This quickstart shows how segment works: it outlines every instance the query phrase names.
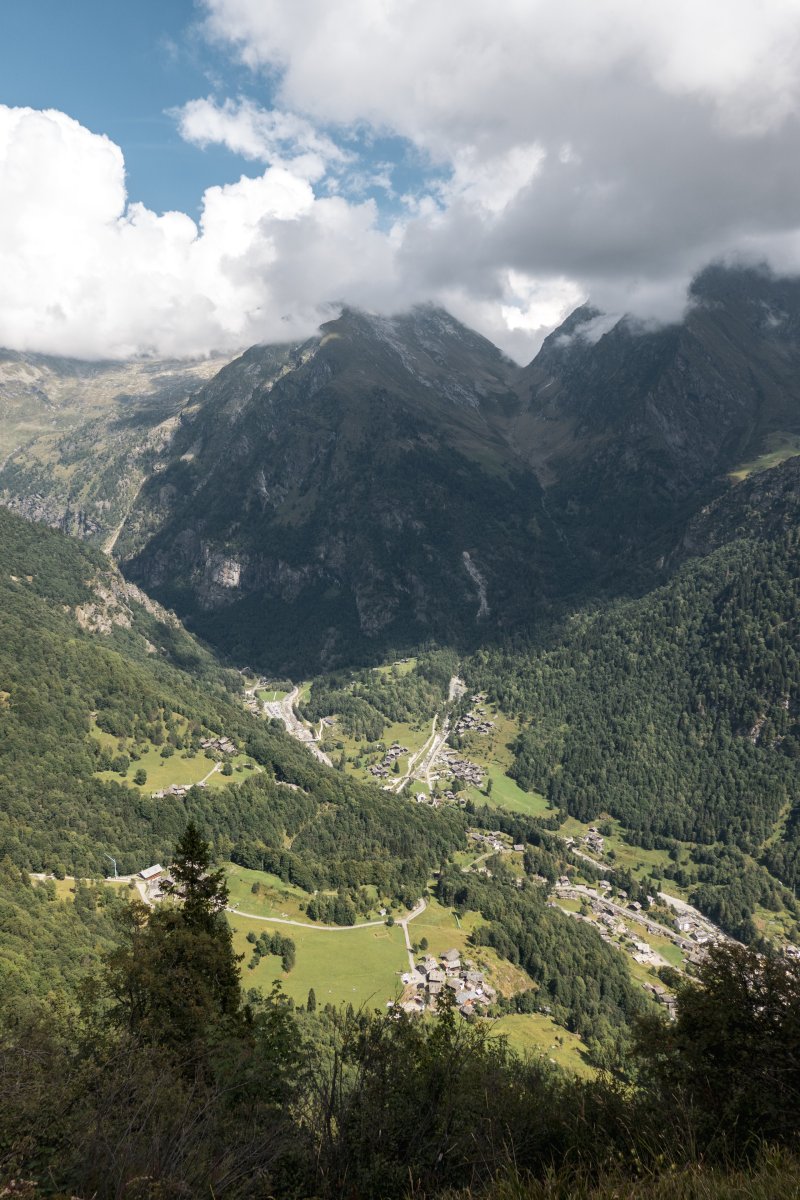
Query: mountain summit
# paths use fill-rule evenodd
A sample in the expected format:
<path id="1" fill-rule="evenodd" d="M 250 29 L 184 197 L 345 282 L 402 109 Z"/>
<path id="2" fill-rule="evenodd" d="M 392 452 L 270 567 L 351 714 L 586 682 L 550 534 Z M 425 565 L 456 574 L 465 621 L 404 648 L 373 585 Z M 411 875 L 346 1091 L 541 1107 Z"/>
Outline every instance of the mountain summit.
<path id="1" fill-rule="evenodd" d="M 179 399 L 115 408 L 111 417 L 65 434 L 41 435 L 13 454 L 0 474 L 4 502 L 114 548 L 126 572 L 234 658 L 295 674 L 362 660 L 433 639 L 465 646 L 531 626 L 552 606 L 597 596 L 641 591 L 663 581 L 692 541 L 688 525 L 703 508 L 729 492 L 735 510 L 737 480 L 800 451 L 800 281 L 775 279 L 763 271 L 712 268 L 697 278 L 684 321 L 654 330 L 579 309 L 549 338 L 531 365 L 521 369 L 442 309 L 423 305 L 402 316 L 382 317 L 349 308 L 301 345 L 255 346 Z"/>
<path id="2" fill-rule="evenodd" d="M 495 347 L 439 309 L 425 307 L 393 320 L 349 310 L 323 327 L 319 337 L 280 356 L 270 347 L 252 348 L 200 392 L 184 414 L 167 463 L 144 487 L 118 544 L 127 572 L 191 617 L 198 629 L 243 661 L 279 651 L 279 667 L 333 665 L 351 653 L 369 654 L 370 646 L 402 645 L 463 634 L 488 624 L 502 627 L 544 593 L 560 556 L 558 537 L 542 505 L 542 492 L 533 470 L 510 449 L 504 428 L 521 404 L 513 385 L 518 371 Z"/>

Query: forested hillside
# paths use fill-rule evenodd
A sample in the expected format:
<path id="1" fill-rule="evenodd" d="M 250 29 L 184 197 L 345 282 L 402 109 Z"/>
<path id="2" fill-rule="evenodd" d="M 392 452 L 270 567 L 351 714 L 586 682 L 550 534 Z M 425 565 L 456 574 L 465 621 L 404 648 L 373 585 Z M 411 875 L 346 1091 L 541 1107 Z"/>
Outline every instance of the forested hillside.
<path id="1" fill-rule="evenodd" d="M 470 679 L 491 690 L 503 706 L 523 719 L 526 725 L 517 743 L 514 773 L 523 786 L 544 789 L 554 805 L 585 821 L 608 812 L 626 824 L 636 845 L 667 848 L 676 840 L 701 844 L 694 856 L 699 900 L 731 930 L 747 934 L 747 919 L 756 904 L 776 905 L 780 891 L 776 878 L 793 889 L 798 881 L 797 815 L 800 754 L 800 658 L 798 651 L 800 536 L 794 528 L 770 541 L 737 541 L 683 567 L 669 584 L 643 598 L 570 617 L 548 648 L 506 652 L 482 651 L 472 661 Z M 773 875 L 756 868 L 758 859 Z"/>
<path id="2" fill-rule="evenodd" d="M 126 907 L 82 886 L 66 904 L 55 899 L 52 884 L 35 884 L 4 863 L 0 868 L 0 907 L 21 925 L 0 958 L 5 1003 L 0 1010 L 0 1066 L 7 1102 L 0 1106 L 0 1180 L 7 1195 L 151 1199 L 212 1194 L 232 1200 L 261 1197 L 364 1198 L 531 1196 L 531 1200 L 592 1198 L 790 1197 L 796 1194 L 798 977 L 799 965 L 737 948 L 715 948 L 695 982 L 680 989 L 675 1022 L 641 1011 L 632 1054 L 614 1062 L 617 1077 L 569 1078 L 545 1060 L 517 1057 L 486 1022 L 461 1017 L 447 998 L 427 1020 L 386 1012 L 290 1003 L 277 985 L 268 996 L 244 989 L 225 914 L 227 887 L 195 825 L 189 825 L 172 855 L 172 901 L 149 910 L 139 903 Z M 598 1030 L 610 1012 L 628 1020 L 640 1004 L 606 948 L 597 962 L 585 930 L 562 960 L 561 976 L 550 959 L 559 917 L 508 896 L 504 905 L 485 883 L 456 873 L 441 879 L 441 894 L 469 889 L 489 920 L 483 937 L 496 937 L 498 921 L 557 1007 L 582 995 L 582 1020 Z M 47 978 L 54 985 L 44 1004 L 35 987 Z M 31 938 L 30 964 L 19 964 L 25 938 Z"/>
<path id="3" fill-rule="evenodd" d="M 429 809 L 324 767 L 271 723 L 248 714 L 236 693 L 241 677 L 225 671 L 165 613 L 123 582 L 102 556 L 58 534 L 0 511 L 0 542 L 4 571 L 0 586 L 0 846 L 9 893 L 4 902 L 9 921 L 27 938 L 39 913 L 43 933 L 26 971 L 22 969 L 18 940 L 6 947 L 7 991 L 35 994 L 49 971 L 71 986 L 75 975 L 61 965 L 50 932 L 58 915 L 53 894 L 30 889 L 20 870 L 83 877 L 109 874 L 109 854 L 122 874 L 167 857 L 189 818 L 198 822 L 219 857 L 273 875 L 305 892 L 324 919 L 349 924 L 380 903 L 414 906 L 438 872 L 447 904 L 481 913 L 489 925 L 473 939 L 522 967 L 542 989 L 526 1001 L 528 1011 L 550 1007 L 556 1020 L 585 1035 L 599 1061 L 627 1042 L 629 1021 L 644 1003 L 632 986 L 623 955 L 603 945 L 598 933 L 547 907 L 537 886 L 498 869 L 482 883 L 446 866 L 465 845 L 468 822 L 489 818 L 451 808 Z M 216 789 L 195 786 L 161 794 L 130 782 L 127 758 L 159 746 L 167 762 L 187 771 L 206 734 L 224 734 L 248 755 L 254 769 L 223 775 Z M 404 677 L 372 677 L 382 705 L 411 709 L 445 699 L 455 660 L 450 652 L 434 652 Z M 78 956 L 94 960 L 110 935 L 106 893 L 80 887 L 65 916 L 64 934 Z M 510 819 L 515 835 L 531 843 L 529 866 L 555 876 L 561 862 L 559 846 L 534 850 L 543 840 L 538 824 Z"/>
<path id="4" fill-rule="evenodd" d="M 167 614 L 127 587 L 102 555 L 0 509 L 0 853 L 30 871 L 57 870 L 80 876 L 108 873 L 107 853 L 116 858 L 120 872 L 136 870 L 164 855 L 192 813 L 203 821 L 223 856 L 271 870 L 305 887 L 375 884 L 383 894 L 416 897 L 431 868 L 461 843 L 464 826 L 457 814 L 423 814 L 390 801 L 382 793 L 325 770 L 284 733 L 247 713 L 236 696 L 241 677 L 225 670 Z M 154 745 L 167 754 L 199 754 L 201 737 L 210 733 L 231 737 L 260 769 L 245 774 L 243 783 L 213 792 L 193 787 L 184 795 L 157 796 L 123 782 L 129 756 Z M 112 750 L 116 739 L 126 752 Z"/>

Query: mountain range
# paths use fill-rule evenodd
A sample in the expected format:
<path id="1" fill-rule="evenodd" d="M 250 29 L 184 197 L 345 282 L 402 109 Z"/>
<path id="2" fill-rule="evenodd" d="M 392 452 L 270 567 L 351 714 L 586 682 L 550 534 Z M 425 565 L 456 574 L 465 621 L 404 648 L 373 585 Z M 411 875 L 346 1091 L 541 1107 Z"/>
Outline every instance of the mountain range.
<path id="1" fill-rule="evenodd" d="M 255 346 L 208 378 L 210 364 L 194 365 L 164 387 L 125 391 L 64 432 L 39 433 L 9 456 L 0 472 L 0 496 L 15 509 L 112 548 L 126 575 L 177 612 L 233 661 L 296 674 L 372 659 L 431 640 L 467 648 L 536 628 L 555 613 L 595 597 L 640 593 L 663 581 L 698 536 L 692 523 L 717 496 L 735 496 L 741 477 L 800 450 L 800 284 L 756 271 L 711 268 L 697 279 L 682 323 L 646 329 L 626 318 L 612 323 L 589 308 L 578 309 L 546 342 L 532 363 L 522 369 L 442 310 L 426 306 L 392 319 L 348 309 L 303 345 Z M 51 372 L 76 375 L 76 365 L 51 364 Z"/>

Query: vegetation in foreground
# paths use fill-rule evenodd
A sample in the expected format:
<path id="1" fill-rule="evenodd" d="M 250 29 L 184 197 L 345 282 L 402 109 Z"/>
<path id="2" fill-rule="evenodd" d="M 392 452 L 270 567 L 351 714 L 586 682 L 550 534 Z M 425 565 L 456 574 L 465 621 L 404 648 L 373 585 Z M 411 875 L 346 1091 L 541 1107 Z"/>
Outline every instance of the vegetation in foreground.
<path id="1" fill-rule="evenodd" d="M 698 982 L 682 987 L 676 1021 L 670 1026 L 652 1014 L 639 1020 L 635 1053 L 622 1071 L 593 1080 L 572 1079 L 546 1064 L 523 1059 L 445 1004 L 434 1021 L 317 1006 L 315 996 L 298 1008 L 276 988 L 267 997 L 241 988 L 240 968 L 223 910 L 227 900 L 224 872 L 213 869 L 208 844 L 191 824 L 174 854 L 172 899 L 152 911 L 137 903 L 119 907 L 115 945 L 78 989 L 4 1009 L 0 1035 L 0 1065 L 6 1102 L 0 1107 L 0 1182 L 8 1195 L 146 1199 L 187 1196 L 365 1198 L 470 1196 L 565 1198 L 789 1196 L 798 1179 L 797 1142 L 800 1120 L 800 964 L 740 947 L 713 950 Z"/>

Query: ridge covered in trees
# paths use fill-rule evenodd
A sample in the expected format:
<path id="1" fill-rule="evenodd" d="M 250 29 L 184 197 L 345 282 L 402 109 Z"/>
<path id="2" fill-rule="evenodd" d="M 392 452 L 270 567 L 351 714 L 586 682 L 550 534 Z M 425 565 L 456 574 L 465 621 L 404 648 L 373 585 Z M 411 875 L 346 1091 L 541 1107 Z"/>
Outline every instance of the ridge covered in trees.
<path id="1" fill-rule="evenodd" d="M 101 554 L 0 509 L 0 756 L 0 854 L 25 870 L 87 877 L 106 874 L 112 854 L 121 873 L 132 872 L 166 855 L 190 816 L 208 828 L 220 856 L 275 873 L 311 892 L 320 887 L 375 885 L 386 898 L 418 897 L 432 869 L 462 843 L 465 823 L 456 813 L 424 814 L 392 801 L 379 791 L 325 770 L 285 733 L 246 712 L 239 699 L 240 676 L 224 669 L 178 625 L 159 618 L 135 600 L 126 601 L 127 626 L 111 623 L 107 634 L 81 628 L 75 610 L 98 603 L 98 592 L 110 592 L 119 579 Z M 107 752 L 91 734 L 91 722 L 115 736 L 169 743 L 179 737 L 175 716 L 182 718 L 187 742 L 198 746 L 203 730 L 231 736 L 263 770 L 239 784 L 210 793 L 194 787 L 184 796 L 152 796 L 98 776 L 99 769 L 110 766 Z"/>
<path id="2" fill-rule="evenodd" d="M 738 540 L 684 566 L 667 585 L 641 598 L 570 616 L 545 647 L 480 650 L 469 663 L 469 679 L 523 722 L 511 772 L 523 787 L 541 789 L 555 807 L 587 822 L 607 812 L 625 824 L 635 845 L 668 849 L 678 841 L 696 843 L 693 869 L 678 882 L 695 886 L 695 900 L 736 937 L 752 938 L 751 916 L 757 904 L 775 908 L 793 902 L 790 893 L 800 882 L 800 605 L 800 535 L 793 527 L 768 541 Z"/>

